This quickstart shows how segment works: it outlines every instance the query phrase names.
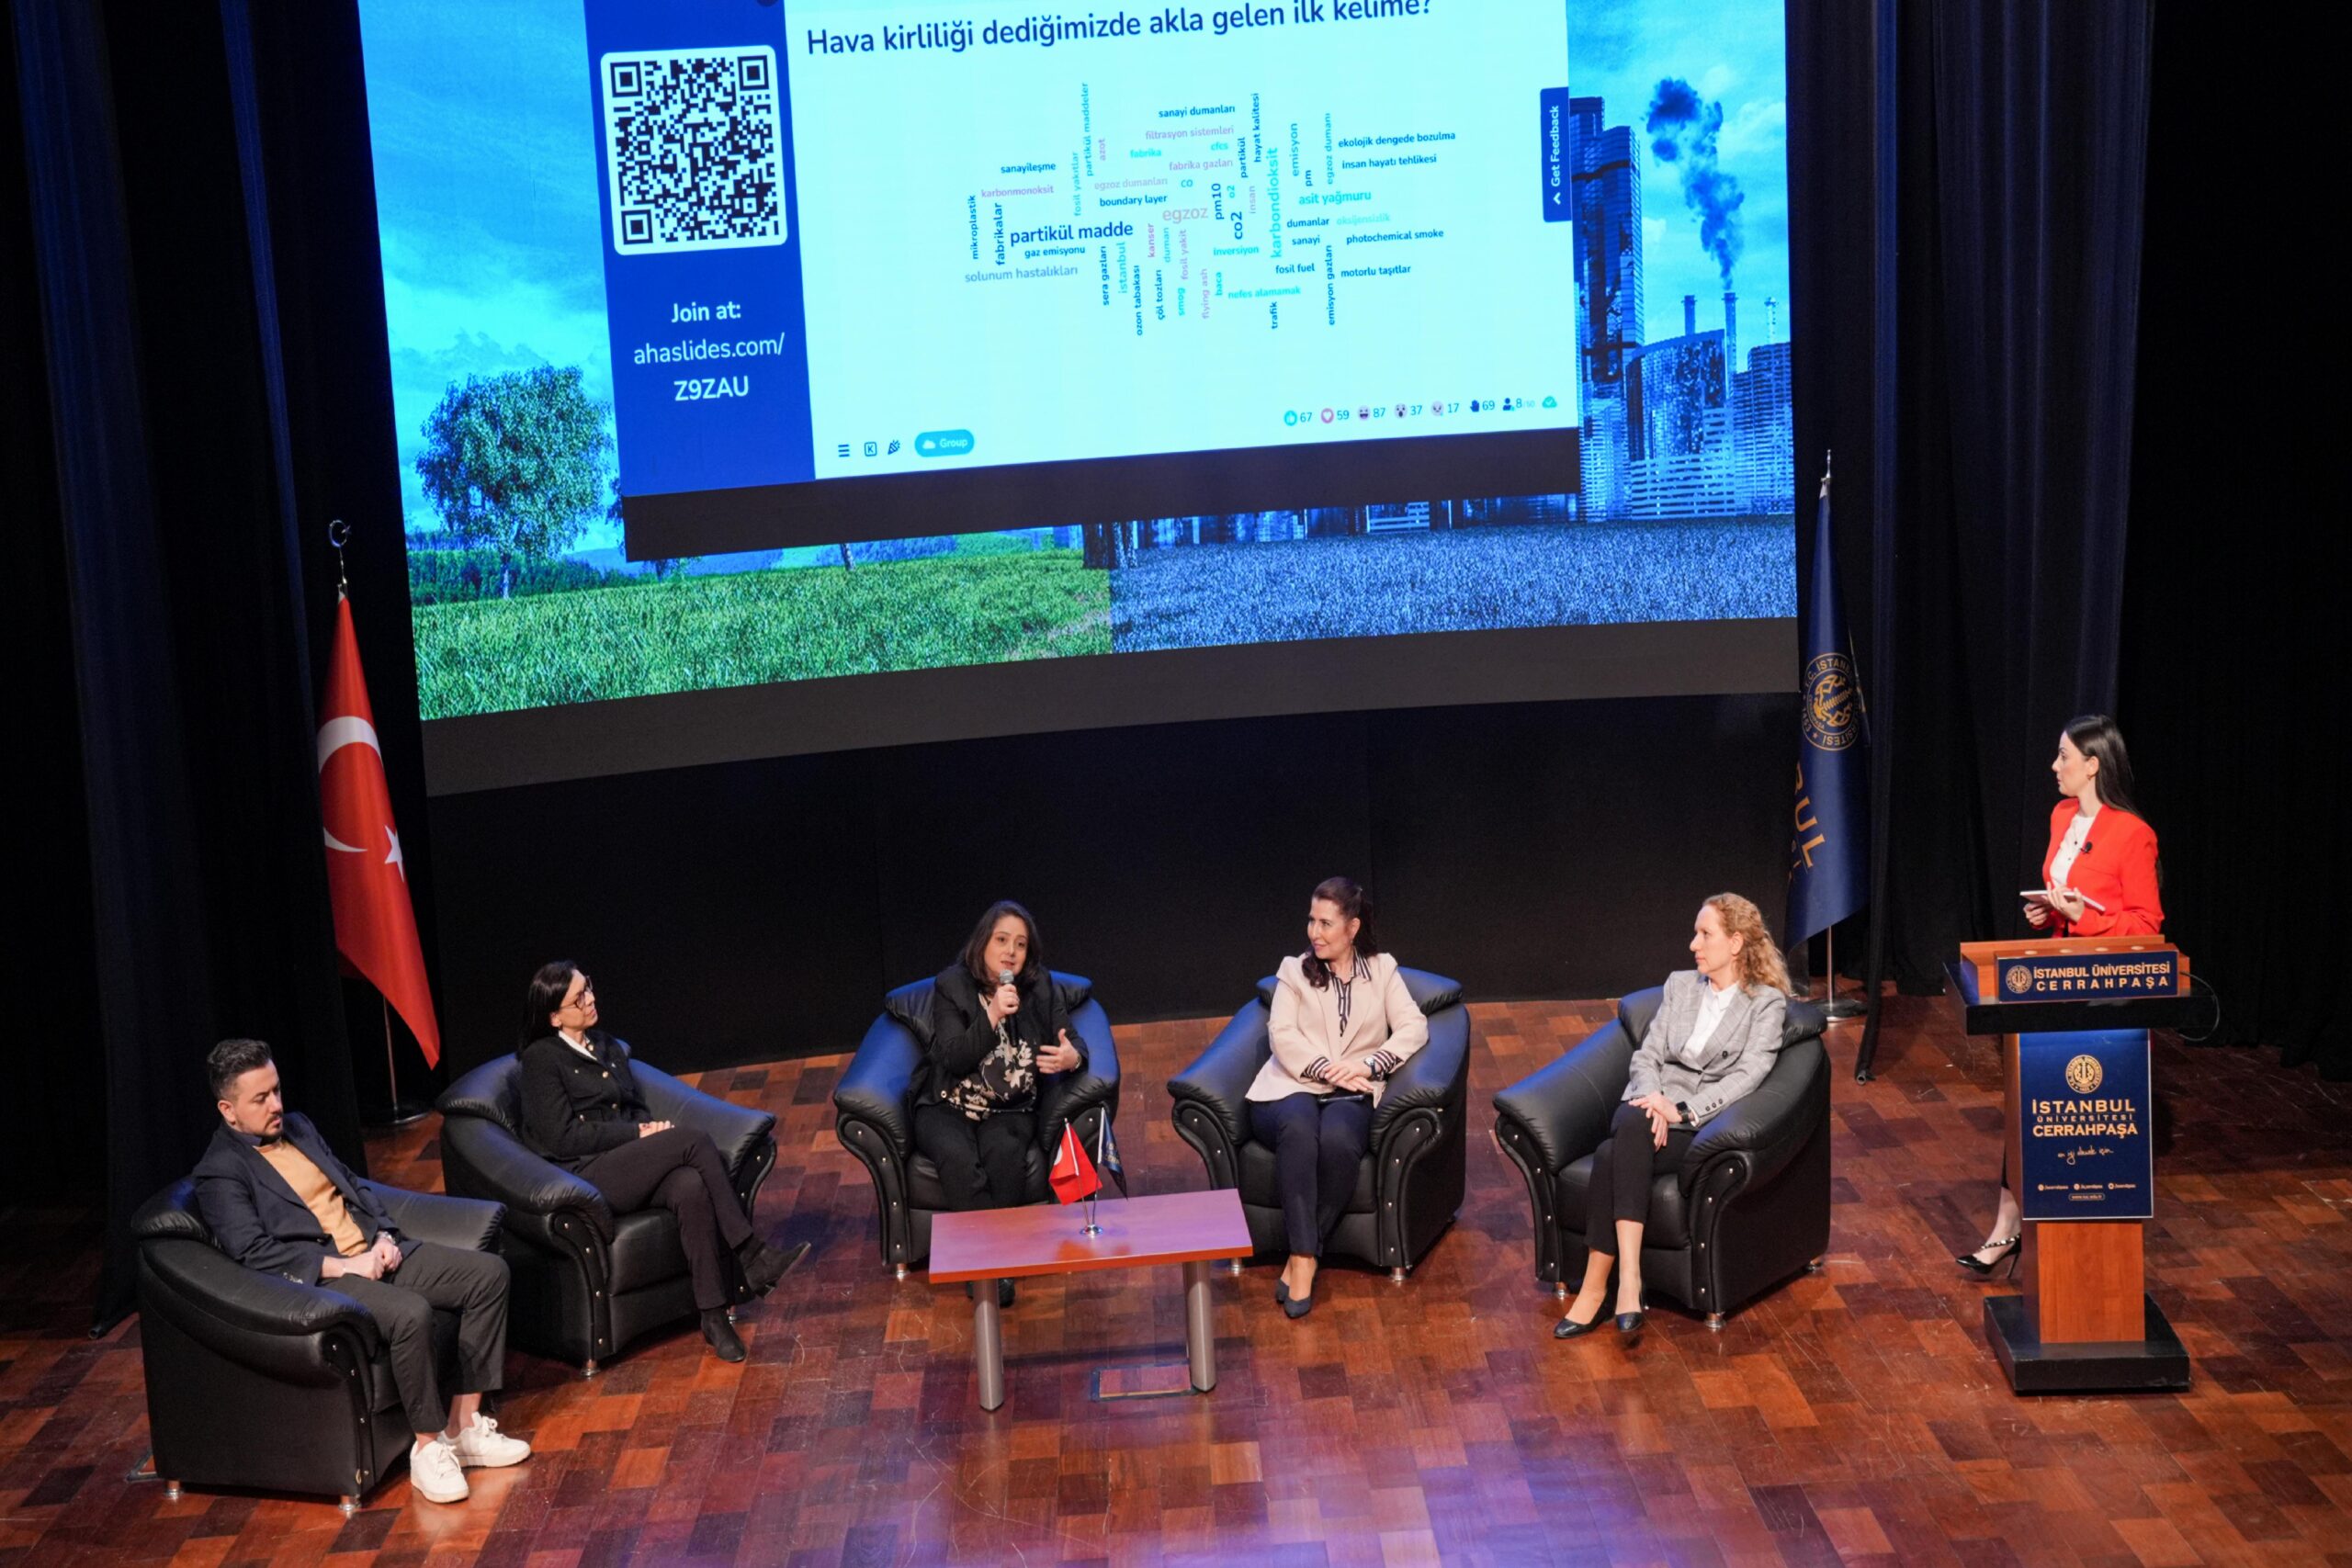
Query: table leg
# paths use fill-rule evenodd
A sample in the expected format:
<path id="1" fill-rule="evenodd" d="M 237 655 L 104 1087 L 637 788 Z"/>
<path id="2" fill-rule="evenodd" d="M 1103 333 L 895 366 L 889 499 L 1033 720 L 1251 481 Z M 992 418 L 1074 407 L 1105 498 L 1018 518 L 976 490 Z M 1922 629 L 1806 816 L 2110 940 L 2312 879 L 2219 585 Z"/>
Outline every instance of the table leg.
<path id="1" fill-rule="evenodd" d="M 984 1280 L 974 1282 L 974 1338 L 980 1406 L 988 1412 L 1001 1408 L 1005 1399 L 998 1280 Z"/>
<path id="2" fill-rule="evenodd" d="M 1192 1387 L 1203 1392 L 1215 1389 L 1216 1377 L 1209 1264 L 1204 1260 L 1184 1263 L 1186 1336 Z"/>

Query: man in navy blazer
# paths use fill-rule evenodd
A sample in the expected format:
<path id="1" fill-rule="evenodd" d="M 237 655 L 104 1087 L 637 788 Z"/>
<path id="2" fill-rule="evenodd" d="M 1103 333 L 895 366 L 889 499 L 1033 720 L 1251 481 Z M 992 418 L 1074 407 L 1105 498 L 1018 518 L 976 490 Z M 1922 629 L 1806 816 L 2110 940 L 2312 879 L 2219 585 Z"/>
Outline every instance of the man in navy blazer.
<path id="1" fill-rule="evenodd" d="M 411 1457 L 412 1485 L 429 1501 L 454 1503 L 470 1495 L 462 1468 L 514 1465 L 529 1455 L 528 1444 L 498 1432 L 495 1420 L 480 1413 L 481 1395 L 502 1385 L 509 1273 L 496 1256 L 402 1237 L 377 1200 L 325 1144 L 308 1119 L 285 1111 L 278 1073 L 265 1043 L 232 1038 L 215 1046 L 207 1062 L 221 1122 L 194 1172 L 197 1206 L 220 1250 L 247 1267 L 346 1296 L 359 1304 L 386 1337 L 393 1379 L 416 1439 Z M 458 1314 L 458 1391 L 445 1401 L 435 1364 L 430 1323 L 436 1306 Z"/>

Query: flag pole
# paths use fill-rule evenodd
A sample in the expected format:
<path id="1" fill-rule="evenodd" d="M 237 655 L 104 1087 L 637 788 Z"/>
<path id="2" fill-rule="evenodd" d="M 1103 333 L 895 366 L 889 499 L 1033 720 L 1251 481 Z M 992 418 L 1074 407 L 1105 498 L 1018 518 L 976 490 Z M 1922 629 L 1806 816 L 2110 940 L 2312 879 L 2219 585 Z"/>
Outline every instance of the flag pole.
<path id="1" fill-rule="evenodd" d="M 379 1125 L 395 1128 L 405 1127 L 420 1120 L 426 1114 L 427 1107 L 421 1103 L 402 1100 L 399 1089 L 389 1001 L 379 992 L 379 1006 L 382 1012 L 389 1089 L 387 1119 Z"/>
<path id="2" fill-rule="evenodd" d="M 1825 998 L 1822 1010 L 1829 1024 L 1834 1025 L 1858 1021 L 1865 1016 L 1867 1010 L 1862 1002 L 1854 998 L 1840 999 L 1838 995 L 1838 971 L 1835 961 L 1835 923 L 1825 931 L 1826 955 Z"/>
<path id="3" fill-rule="evenodd" d="M 384 1120 L 368 1124 L 378 1127 L 401 1128 L 412 1124 L 425 1116 L 429 1107 L 420 1102 L 403 1101 L 399 1087 L 389 998 L 379 989 L 388 1072 L 388 1098 Z M 338 602 L 348 598 L 348 586 L 345 549 L 351 531 L 348 524 L 340 518 L 331 521 L 326 533 L 336 558 Z"/>

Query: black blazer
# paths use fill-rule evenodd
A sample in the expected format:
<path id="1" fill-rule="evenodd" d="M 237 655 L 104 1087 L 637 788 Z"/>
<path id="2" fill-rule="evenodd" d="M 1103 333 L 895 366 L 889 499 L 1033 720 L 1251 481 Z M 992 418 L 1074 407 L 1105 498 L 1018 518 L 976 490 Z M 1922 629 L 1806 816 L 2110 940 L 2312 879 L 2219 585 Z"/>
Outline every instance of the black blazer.
<path id="1" fill-rule="evenodd" d="M 221 1251 L 251 1269 L 277 1272 L 300 1284 L 318 1285 L 323 1259 L 336 1250 L 313 1213 L 256 1149 L 224 1124 L 218 1127 L 194 1171 L 195 1197 L 199 1213 Z M 393 1226 L 388 1214 L 327 1145 L 307 1117 L 288 1111 L 282 1136 L 312 1161 L 333 1182 L 367 1244 L 372 1245 L 379 1234 L 390 1233 L 404 1255 L 413 1245 Z"/>
<path id="2" fill-rule="evenodd" d="M 551 1034 L 532 1043 L 520 1052 L 524 1139 L 537 1155 L 573 1171 L 599 1154 L 626 1145 L 639 1137 L 638 1125 L 653 1118 L 634 1080 L 628 1057 L 602 1031 L 590 1031 L 585 1037 L 597 1054 L 593 1063 L 559 1035 Z"/>
<path id="3" fill-rule="evenodd" d="M 995 1032 L 987 1016 L 979 983 L 960 962 L 941 972 L 933 980 L 931 1045 L 910 1081 L 910 1105 L 920 1105 L 935 1099 L 939 1090 L 974 1072 L 997 1043 Z M 1021 1008 L 1008 1024 L 1012 1033 L 1039 1049 L 1057 1043 L 1069 1022 L 1068 1011 L 1048 971 L 1041 965 L 1016 982 L 1021 994 Z M 1073 1035 L 1070 1042 L 1081 1054 L 1077 1071 L 1084 1071 L 1084 1045 Z"/>

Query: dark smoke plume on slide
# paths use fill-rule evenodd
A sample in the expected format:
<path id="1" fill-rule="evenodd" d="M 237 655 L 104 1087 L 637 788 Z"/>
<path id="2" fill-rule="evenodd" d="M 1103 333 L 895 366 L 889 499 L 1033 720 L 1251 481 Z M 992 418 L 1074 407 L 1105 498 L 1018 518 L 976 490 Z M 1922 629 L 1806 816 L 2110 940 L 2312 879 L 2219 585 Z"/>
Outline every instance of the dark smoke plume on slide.
<path id="1" fill-rule="evenodd" d="M 1686 204 L 1700 219 L 1702 246 L 1716 260 L 1726 288 L 1744 247 L 1740 213 L 1744 194 L 1736 177 L 1719 170 L 1717 139 L 1724 118 L 1721 103 L 1706 103 L 1689 83 L 1677 77 L 1659 81 L 1648 108 L 1645 127 L 1656 158 L 1677 165 Z"/>

